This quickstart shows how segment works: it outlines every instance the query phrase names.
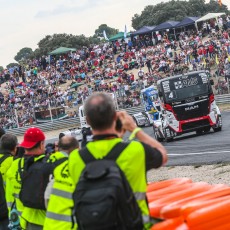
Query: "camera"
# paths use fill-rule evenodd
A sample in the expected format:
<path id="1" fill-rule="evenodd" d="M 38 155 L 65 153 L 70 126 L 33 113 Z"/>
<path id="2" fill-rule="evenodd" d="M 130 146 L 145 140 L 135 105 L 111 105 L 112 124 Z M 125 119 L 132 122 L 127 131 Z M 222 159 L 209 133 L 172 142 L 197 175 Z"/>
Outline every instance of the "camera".
<path id="1" fill-rule="evenodd" d="M 120 119 L 118 118 L 116 122 L 116 127 L 115 127 L 118 132 L 121 132 L 122 130 L 122 124 Z"/>

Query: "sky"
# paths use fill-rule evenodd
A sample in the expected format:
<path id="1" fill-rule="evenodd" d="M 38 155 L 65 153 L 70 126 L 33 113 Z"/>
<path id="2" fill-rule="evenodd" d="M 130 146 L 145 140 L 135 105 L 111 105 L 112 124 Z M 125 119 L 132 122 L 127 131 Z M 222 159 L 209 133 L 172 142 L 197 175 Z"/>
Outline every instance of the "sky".
<path id="1" fill-rule="evenodd" d="M 37 48 L 37 43 L 47 35 L 51 35 L 55 33 L 64 33 L 76 35 L 84 34 L 87 36 L 92 36 L 99 25 L 106 24 L 111 27 L 124 31 L 125 25 L 127 25 L 127 31 L 132 30 L 131 24 L 131 20 L 134 14 L 136 13 L 140 14 L 146 5 L 151 5 L 166 1 L 168 0 L 0 0 L 1 10 L 1 15 L 0 26 L 1 30 L 0 41 L 0 66 L 5 66 L 11 62 L 15 62 L 14 57 L 21 48 L 28 47 L 32 48 L 33 50 Z M 223 3 L 230 6 L 230 0 L 222 0 Z"/>

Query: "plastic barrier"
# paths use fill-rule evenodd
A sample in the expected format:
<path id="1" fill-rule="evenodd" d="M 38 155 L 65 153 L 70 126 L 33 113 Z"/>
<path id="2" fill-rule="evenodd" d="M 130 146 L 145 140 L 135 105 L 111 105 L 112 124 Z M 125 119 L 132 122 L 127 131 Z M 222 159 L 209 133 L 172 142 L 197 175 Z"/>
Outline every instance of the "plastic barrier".
<path id="1" fill-rule="evenodd" d="M 216 185 L 211 185 L 204 182 L 192 183 L 192 180 L 185 178 L 177 178 L 153 183 L 148 185 L 147 197 L 149 202 L 150 216 L 157 218 L 165 219 L 165 221 L 155 224 L 150 230 L 226 230 L 230 229 L 230 187 L 222 184 Z"/>
<path id="2" fill-rule="evenodd" d="M 197 183 L 193 183 L 193 186 L 190 188 L 177 192 L 176 192 L 165 197 L 149 203 L 150 215 L 150 216 L 158 218 L 160 218 L 160 212 L 163 207 L 176 201 L 187 198 L 208 190 L 212 187 L 208 184 L 204 182 L 199 182 Z"/>
<path id="3" fill-rule="evenodd" d="M 212 199 L 223 196 L 230 195 L 230 188 L 225 185 L 218 185 L 214 186 L 209 190 L 196 195 L 192 196 L 186 198 L 175 202 L 163 207 L 160 214 L 161 218 L 167 219 L 170 218 L 174 218 L 178 217 L 182 214 L 181 211 L 182 206 L 187 204 L 187 203 L 192 201 L 207 200 Z"/>
<path id="4" fill-rule="evenodd" d="M 186 184 L 181 184 L 173 186 L 173 185 L 166 188 L 156 190 L 156 191 L 149 192 L 145 195 L 147 195 L 148 202 L 151 202 L 166 196 L 169 194 L 170 194 L 181 191 L 185 189 L 191 188 L 194 185 L 191 183 L 184 183 Z"/>
<path id="5" fill-rule="evenodd" d="M 197 225 L 189 228 L 189 230 L 214 230 L 219 227 L 225 225 L 227 223 L 229 223 L 230 215 L 227 215 L 209 222 L 200 224 L 201 225 Z M 226 228 L 226 230 L 230 229 L 230 228 Z"/>
<path id="6" fill-rule="evenodd" d="M 178 217 L 180 218 L 170 219 L 156 224 L 150 229 L 153 230 L 160 230 L 171 229 L 169 230 L 175 229 L 180 226 L 184 223 L 184 219 L 182 217 Z"/>
<path id="7" fill-rule="evenodd" d="M 200 209 L 193 212 L 186 218 L 186 221 L 189 227 L 192 227 L 200 225 L 207 222 L 216 220 L 224 216 L 230 215 L 230 200 L 227 199 L 223 201 L 216 204 L 211 205 Z"/>
<path id="8" fill-rule="evenodd" d="M 192 183 L 192 180 L 188 178 L 173 178 L 175 179 L 164 180 L 166 181 L 155 182 L 148 184 L 147 188 L 147 192 L 152 192 L 152 191 L 168 187 L 169 186 L 173 185 L 173 186 L 186 183 Z"/>
<path id="9" fill-rule="evenodd" d="M 180 212 L 181 210 L 181 216 L 183 216 L 185 220 L 192 212 L 193 212 L 200 209 L 207 207 L 226 200 L 227 199 L 229 199 L 230 201 L 230 196 L 222 196 L 224 197 L 220 197 L 209 200 L 205 200 L 195 201 L 185 204 L 187 205 L 182 206 Z"/>

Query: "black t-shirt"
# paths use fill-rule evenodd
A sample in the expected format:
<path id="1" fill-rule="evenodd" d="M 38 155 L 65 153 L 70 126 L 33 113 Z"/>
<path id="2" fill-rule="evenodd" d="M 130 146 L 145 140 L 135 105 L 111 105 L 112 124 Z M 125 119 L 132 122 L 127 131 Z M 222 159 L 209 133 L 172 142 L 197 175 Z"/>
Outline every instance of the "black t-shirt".
<path id="1" fill-rule="evenodd" d="M 163 158 L 161 152 L 155 148 L 153 148 L 149 145 L 144 143 L 140 143 L 143 145 L 145 151 L 146 165 L 146 171 L 147 171 L 154 168 L 158 168 L 162 165 L 163 161 Z"/>

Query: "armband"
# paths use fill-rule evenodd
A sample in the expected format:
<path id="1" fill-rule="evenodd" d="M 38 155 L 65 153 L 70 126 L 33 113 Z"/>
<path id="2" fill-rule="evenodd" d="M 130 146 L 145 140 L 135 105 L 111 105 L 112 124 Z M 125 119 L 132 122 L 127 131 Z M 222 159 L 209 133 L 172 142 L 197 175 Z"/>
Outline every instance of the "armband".
<path id="1" fill-rule="evenodd" d="M 129 140 L 133 140 L 138 132 L 142 130 L 142 129 L 138 127 L 136 128 L 135 128 L 131 134 L 130 133 Z"/>

